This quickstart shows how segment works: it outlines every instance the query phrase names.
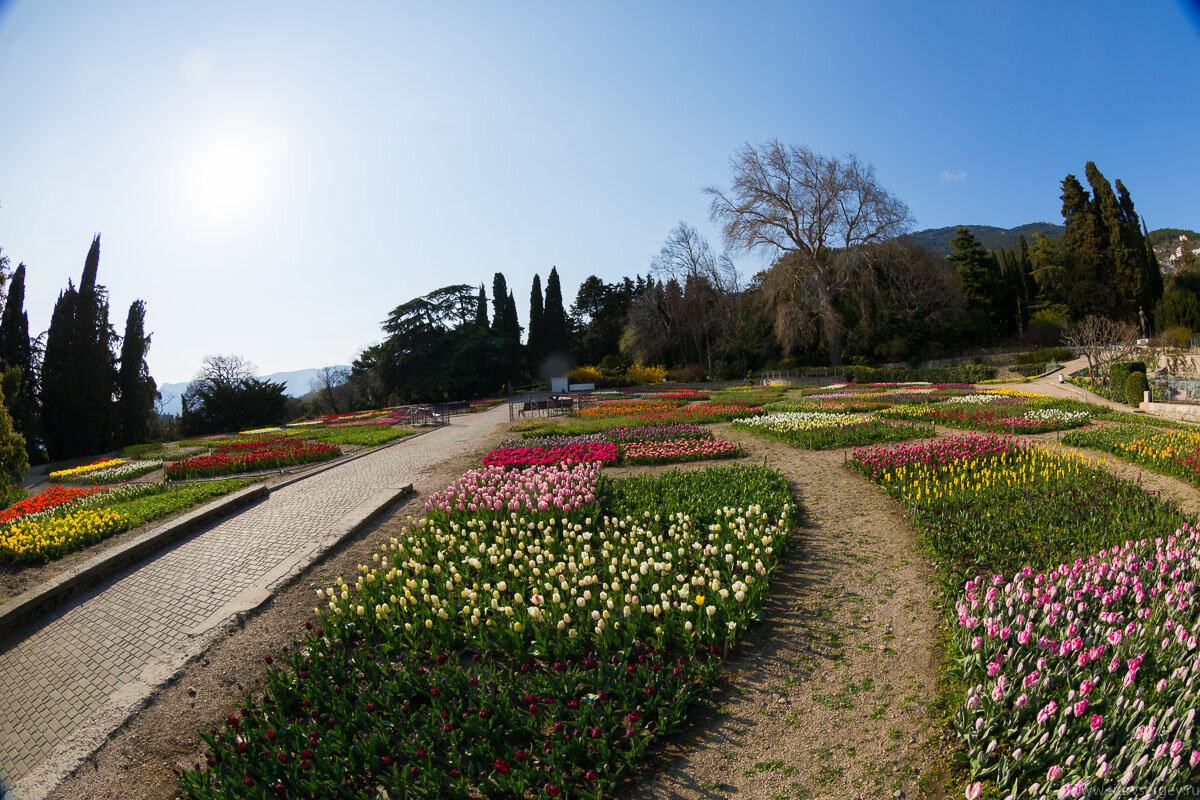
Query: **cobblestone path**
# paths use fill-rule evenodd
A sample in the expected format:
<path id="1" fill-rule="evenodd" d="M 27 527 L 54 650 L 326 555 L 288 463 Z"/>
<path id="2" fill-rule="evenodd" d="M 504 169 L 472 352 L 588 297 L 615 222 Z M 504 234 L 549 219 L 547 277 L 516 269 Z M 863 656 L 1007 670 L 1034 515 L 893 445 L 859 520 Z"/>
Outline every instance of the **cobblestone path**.
<path id="1" fill-rule="evenodd" d="M 107 733 L 159 683 L 177 671 L 196 650 L 203 637 L 232 615 L 237 600 L 255 592 L 265 593 L 288 572 L 286 568 L 311 551 L 345 516 L 412 482 L 423 469 L 470 449 L 478 438 L 507 417 L 506 406 L 486 412 L 455 417 L 449 426 L 397 444 L 280 489 L 262 501 L 105 582 L 0 642 L 0 796 L 8 800 L 42 793 L 25 786 L 47 757 L 59 756 L 83 727 Z"/>

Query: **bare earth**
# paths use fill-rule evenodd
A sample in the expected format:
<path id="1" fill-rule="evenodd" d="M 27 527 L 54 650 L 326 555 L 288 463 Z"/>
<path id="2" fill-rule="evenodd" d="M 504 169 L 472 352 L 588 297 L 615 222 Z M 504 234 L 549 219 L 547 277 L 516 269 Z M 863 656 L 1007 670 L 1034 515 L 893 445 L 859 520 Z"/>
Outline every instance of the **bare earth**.
<path id="1" fill-rule="evenodd" d="M 942 616 L 931 568 L 914 545 L 914 533 L 899 505 L 843 465 L 848 451 L 809 452 L 719 424 L 716 434 L 737 441 L 747 451 L 739 462 L 765 464 L 785 472 L 809 512 L 776 576 L 764 617 L 730 659 L 708 709 L 693 713 L 690 727 L 666 741 L 627 794 L 656 799 L 729 798 L 775 800 L 817 798 L 947 797 L 952 793 L 941 767 L 951 746 L 949 734 L 930 714 L 938 673 L 938 631 Z M 197 729 L 214 725 L 234 711 L 245 690 L 262 684 L 264 656 L 300 638 L 313 606 L 313 590 L 351 573 L 423 507 L 424 499 L 470 468 L 505 434 L 502 426 L 480 441 L 480 451 L 441 463 L 414 486 L 418 494 L 394 515 L 351 540 L 225 637 L 110 740 L 81 771 L 57 789 L 52 798 L 168 799 L 180 797 L 171 768 L 201 760 Z M 1079 451 L 1124 478 L 1178 501 L 1189 514 L 1200 510 L 1194 487 L 1091 451 Z M 637 467 L 610 471 L 615 475 L 664 469 Z M 1057 434 L 1033 437 L 1054 445 Z M 681 467 L 702 470 L 709 461 Z M 961 435 L 963 431 L 941 430 L 938 435 Z"/>

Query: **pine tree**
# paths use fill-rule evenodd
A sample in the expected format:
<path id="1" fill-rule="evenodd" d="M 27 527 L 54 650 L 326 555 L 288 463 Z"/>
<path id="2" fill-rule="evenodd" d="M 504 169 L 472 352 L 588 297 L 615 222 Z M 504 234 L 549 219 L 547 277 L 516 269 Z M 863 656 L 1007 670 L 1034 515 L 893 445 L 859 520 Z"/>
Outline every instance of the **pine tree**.
<path id="1" fill-rule="evenodd" d="M 542 340 L 545 353 L 566 353 L 568 346 L 567 340 L 568 326 L 562 295 L 560 281 L 556 267 L 552 267 L 547 280 L 545 298 L 542 335 Z"/>
<path id="2" fill-rule="evenodd" d="M 117 387 L 118 392 L 117 417 L 120 444 L 139 444 L 148 440 L 151 420 L 158 391 L 145 359 L 152 338 L 144 333 L 145 303 L 141 300 L 135 300 L 129 308 L 122 342 Z"/>
<path id="3" fill-rule="evenodd" d="M 534 274 L 530 298 L 530 308 L 527 350 L 530 371 L 536 376 L 544 354 L 543 339 L 544 313 L 542 289 L 540 275 Z"/>
<path id="4" fill-rule="evenodd" d="M 476 318 L 475 323 L 476 327 L 483 330 L 487 330 L 490 326 L 487 310 L 487 300 L 484 286 L 481 282 L 479 289 L 478 300 L 476 310 Z"/>
<path id="5" fill-rule="evenodd" d="M 1000 266 L 995 256 L 989 253 L 982 243 L 974 237 L 970 229 L 962 226 L 950 243 L 954 251 L 946 258 L 954 265 L 956 274 L 961 282 L 963 294 L 971 320 L 971 327 L 985 338 L 1004 331 L 1006 312 Z"/>

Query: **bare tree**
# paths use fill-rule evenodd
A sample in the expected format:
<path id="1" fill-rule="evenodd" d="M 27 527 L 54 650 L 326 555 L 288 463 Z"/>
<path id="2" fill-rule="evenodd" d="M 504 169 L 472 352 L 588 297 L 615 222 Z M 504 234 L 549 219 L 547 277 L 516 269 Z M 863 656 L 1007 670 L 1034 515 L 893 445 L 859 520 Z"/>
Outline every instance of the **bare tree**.
<path id="1" fill-rule="evenodd" d="M 203 365 L 196 375 L 193 380 L 228 385 L 234 385 L 253 377 L 257 371 L 257 366 L 240 356 L 210 355 L 203 358 Z"/>
<path id="2" fill-rule="evenodd" d="M 775 139 L 760 146 L 746 144 L 731 157 L 732 187 L 728 192 L 713 186 L 704 190 L 711 198 L 711 217 L 721 225 L 727 245 L 733 250 L 766 252 L 775 259 L 775 278 L 763 285 L 776 306 L 776 330 L 785 346 L 821 331 L 833 365 L 841 362 L 842 322 L 835 305 L 838 294 L 853 283 L 862 266 L 861 248 L 906 232 L 913 222 L 908 207 L 878 184 L 874 168 L 851 153 L 843 159 L 818 155 L 806 146 L 785 145 Z"/>
<path id="3" fill-rule="evenodd" d="M 732 329 L 736 320 L 738 298 L 741 290 L 738 270 L 727 254 L 717 255 L 703 236 L 693 227 L 681 221 L 669 234 L 659 254 L 651 263 L 651 273 L 669 282 L 673 280 L 683 291 L 676 308 L 668 309 L 666 316 L 677 320 L 676 333 L 688 340 L 684 347 L 675 346 L 676 351 L 688 350 L 686 358 L 703 360 L 709 373 L 713 371 L 713 349 Z"/>
<path id="4" fill-rule="evenodd" d="M 335 415 L 341 413 L 345 402 L 349 401 L 348 395 L 350 388 L 350 370 L 344 367 L 327 367 L 320 368 L 309 383 L 309 389 L 317 394 L 318 400 Z"/>
<path id="5" fill-rule="evenodd" d="M 1094 315 L 1090 315 L 1068 326 L 1064 334 L 1064 339 L 1068 346 L 1080 349 L 1088 363 L 1090 379 L 1094 383 L 1098 374 L 1107 374 L 1109 365 L 1128 359 L 1136 349 L 1137 328 L 1133 325 Z"/>

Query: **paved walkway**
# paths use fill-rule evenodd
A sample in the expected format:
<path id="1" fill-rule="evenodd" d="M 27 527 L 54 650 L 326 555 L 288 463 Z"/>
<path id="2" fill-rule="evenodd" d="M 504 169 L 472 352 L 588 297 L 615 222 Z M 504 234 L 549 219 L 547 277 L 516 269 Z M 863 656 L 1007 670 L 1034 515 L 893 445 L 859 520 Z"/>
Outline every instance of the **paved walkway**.
<path id="1" fill-rule="evenodd" d="M 302 556 L 313 554 L 314 542 L 328 538 L 330 529 L 393 489 L 414 482 L 420 471 L 469 449 L 508 414 L 504 405 L 487 412 L 454 417 L 451 425 L 370 454 L 272 493 L 267 499 L 102 584 L 17 633 L 0 653 L 0 795 L 6 800 L 36 796 L 45 791 L 38 775 L 66 757 L 64 748 L 80 749 L 81 730 L 106 734 L 147 697 L 154 686 L 176 672 L 231 615 L 235 605 L 249 593 L 269 591 Z"/>

